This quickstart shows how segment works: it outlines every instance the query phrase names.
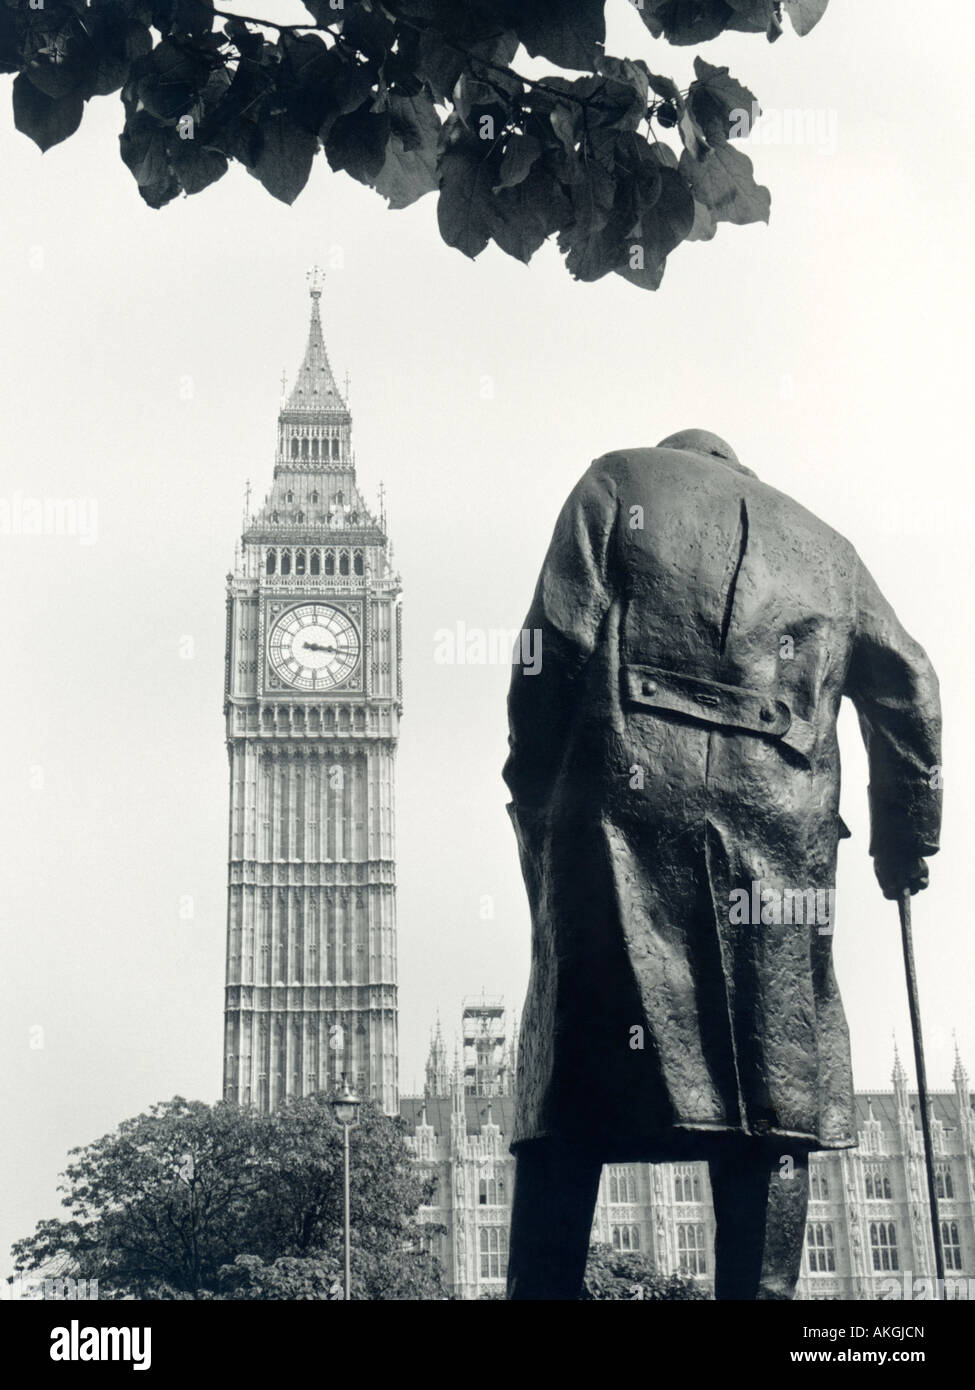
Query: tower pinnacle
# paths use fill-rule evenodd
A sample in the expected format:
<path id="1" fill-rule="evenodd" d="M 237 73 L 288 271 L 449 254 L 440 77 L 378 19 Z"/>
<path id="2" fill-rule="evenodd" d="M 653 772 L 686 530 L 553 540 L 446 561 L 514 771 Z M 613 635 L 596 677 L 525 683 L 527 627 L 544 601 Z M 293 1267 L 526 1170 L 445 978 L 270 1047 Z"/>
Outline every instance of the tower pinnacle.
<path id="1" fill-rule="evenodd" d="M 281 412 L 281 418 L 297 412 L 306 420 L 311 416 L 324 417 L 334 421 L 338 416 L 348 421 L 348 411 L 345 399 L 341 395 L 330 364 L 324 340 L 320 308 L 324 279 L 324 273 L 316 266 L 308 274 L 311 311 L 308 339 L 303 360 L 292 389 Z"/>

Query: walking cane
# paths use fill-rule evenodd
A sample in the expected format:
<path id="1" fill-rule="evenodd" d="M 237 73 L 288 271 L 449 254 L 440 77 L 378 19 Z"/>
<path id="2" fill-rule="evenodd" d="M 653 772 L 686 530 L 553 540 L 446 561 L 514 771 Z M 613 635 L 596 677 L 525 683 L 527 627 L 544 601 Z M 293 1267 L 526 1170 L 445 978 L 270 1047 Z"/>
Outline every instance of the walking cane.
<path id="1" fill-rule="evenodd" d="M 928 1099 L 917 984 L 911 929 L 911 894 L 909 888 L 903 890 L 898 900 L 910 1015 L 921 1118 L 923 1142 L 934 1246 L 936 1272 L 941 1299 L 946 1296 L 944 1260 L 935 1184 L 933 1152 L 928 1105 Z"/>

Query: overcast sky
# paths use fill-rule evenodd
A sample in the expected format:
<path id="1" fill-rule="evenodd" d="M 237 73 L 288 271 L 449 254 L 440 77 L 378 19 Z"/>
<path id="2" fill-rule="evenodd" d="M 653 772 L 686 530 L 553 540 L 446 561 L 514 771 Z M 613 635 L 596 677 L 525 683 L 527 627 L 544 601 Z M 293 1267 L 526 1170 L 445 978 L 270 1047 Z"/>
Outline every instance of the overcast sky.
<path id="1" fill-rule="evenodd" d="M 907 0 L 838 0 L 809 39 L 725 38 L 700 50 L 754 88 L 768 112 L 804 108 L 820 112 L 816 143 L 752 142 L 757 177 L 772 188 L 771 226 L 722 227 L 715 242 L 679 248 L 656 295 L 611 277 L 592 286 L 572 283 L 552 246 L 527 269 L 492 248 L 474 263 L 439 242 L 433 195 L 402 213 L 320 161 L 293 209 L 276 202 L 239 166 L 202 195 L 149 211 L 118 156 L 119 98 L 96 99 L 76 136 L 44 156 L 3 117 L 0 275 L 6 312 L 0 352 L 1 498 L 75 499 L 86 506 L 84 535 L 0 536 L 6 781 L 2 805 L 4 1207 L 0 1249 L 57 1210 L 55 1182 L 68 1150 L 172 1094 L 215 1100 L 221 1087 L 227 792 L 222 707 L 225 574 L 232 565 L 247 478 L 260 498 L 271 481 L 281 370 L 296 371 L 307 332 L 306 268 L 330 266 L 322 309 L 333 367 L 350 373 L 360 485 L 371 500 L 385 480 L 389 526 L 404 584 L 405 710 L 397 770 L 401 1090 L 418 1087 L 437 1009 L 452 1041 L 463 996 L 485 989 L 520 1008 L 527 981 L 529 926 L 501 775 L 508 668 L 435 663 L 437 629 L 520 626 L 560 502 L 594 456 L 696 425 L 726 436 L 746 464 L 848 535 L 940 673 L 945 706 L 946 827 L 930 890 L 915 901 L 916 943 L 931 1083 L 950 1086 L 953 1029 L 973 1074 L 970 753 L 972 523 L 970 67 L 975 11 L 938 1 L 925 21 Z M 910 1044 L 895 906 L 880 898 L 868 858 L 864 758 L 851 710 L 842 720 L 843 814 L 854 835 L 840 846 L 836 954 L 860 1090 L 889 1088 L 894 1031 L 907 1063 Z M 686 84 L 694 51 L 655 44 L 623 0 L 611 7 L 610 52 L 639 56 Z"/>

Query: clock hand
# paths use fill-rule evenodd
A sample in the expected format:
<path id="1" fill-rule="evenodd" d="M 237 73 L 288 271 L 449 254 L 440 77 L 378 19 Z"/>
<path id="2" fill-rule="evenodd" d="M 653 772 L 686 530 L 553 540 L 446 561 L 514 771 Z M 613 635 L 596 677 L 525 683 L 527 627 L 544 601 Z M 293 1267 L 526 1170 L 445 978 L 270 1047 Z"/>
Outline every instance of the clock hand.
<path id="1" fill-rule="evenodd" d="M 323 652 L 335 650 L 334 644 L 329 644 L 323 645 L 306 641 L 303 644 L 304 649 L 312 651 L 319 651 Z"/>

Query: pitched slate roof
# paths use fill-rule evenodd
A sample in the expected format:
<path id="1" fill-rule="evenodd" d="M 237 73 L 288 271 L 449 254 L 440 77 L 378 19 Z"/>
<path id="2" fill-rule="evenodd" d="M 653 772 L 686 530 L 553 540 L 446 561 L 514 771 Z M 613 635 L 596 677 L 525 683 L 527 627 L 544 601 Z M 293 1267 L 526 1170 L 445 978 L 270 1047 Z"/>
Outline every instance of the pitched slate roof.
<path id="1" fill-rule="evenodd" d="M 500 1128 L 502 1135 L 513 1134 L 515 1099 L 510 1096 L 500 1096 L 488 1097 L 465 1095 L 464 1100 L 467 1135 L 479 1135 L 482 1124 L 487 1122 L 489 1105 L 491 1122 Z M 437 1135 L 449 1134 L 452 1109 L 452 1098 L 448 1096 L 434 1097 L 400 1097 L 400 1114 L 405 1119 L 409 1131 L 413 1132 L 420 1118 L 422 1107 L 426 1105 L 427 1123 L 432 1126 Z"/>

